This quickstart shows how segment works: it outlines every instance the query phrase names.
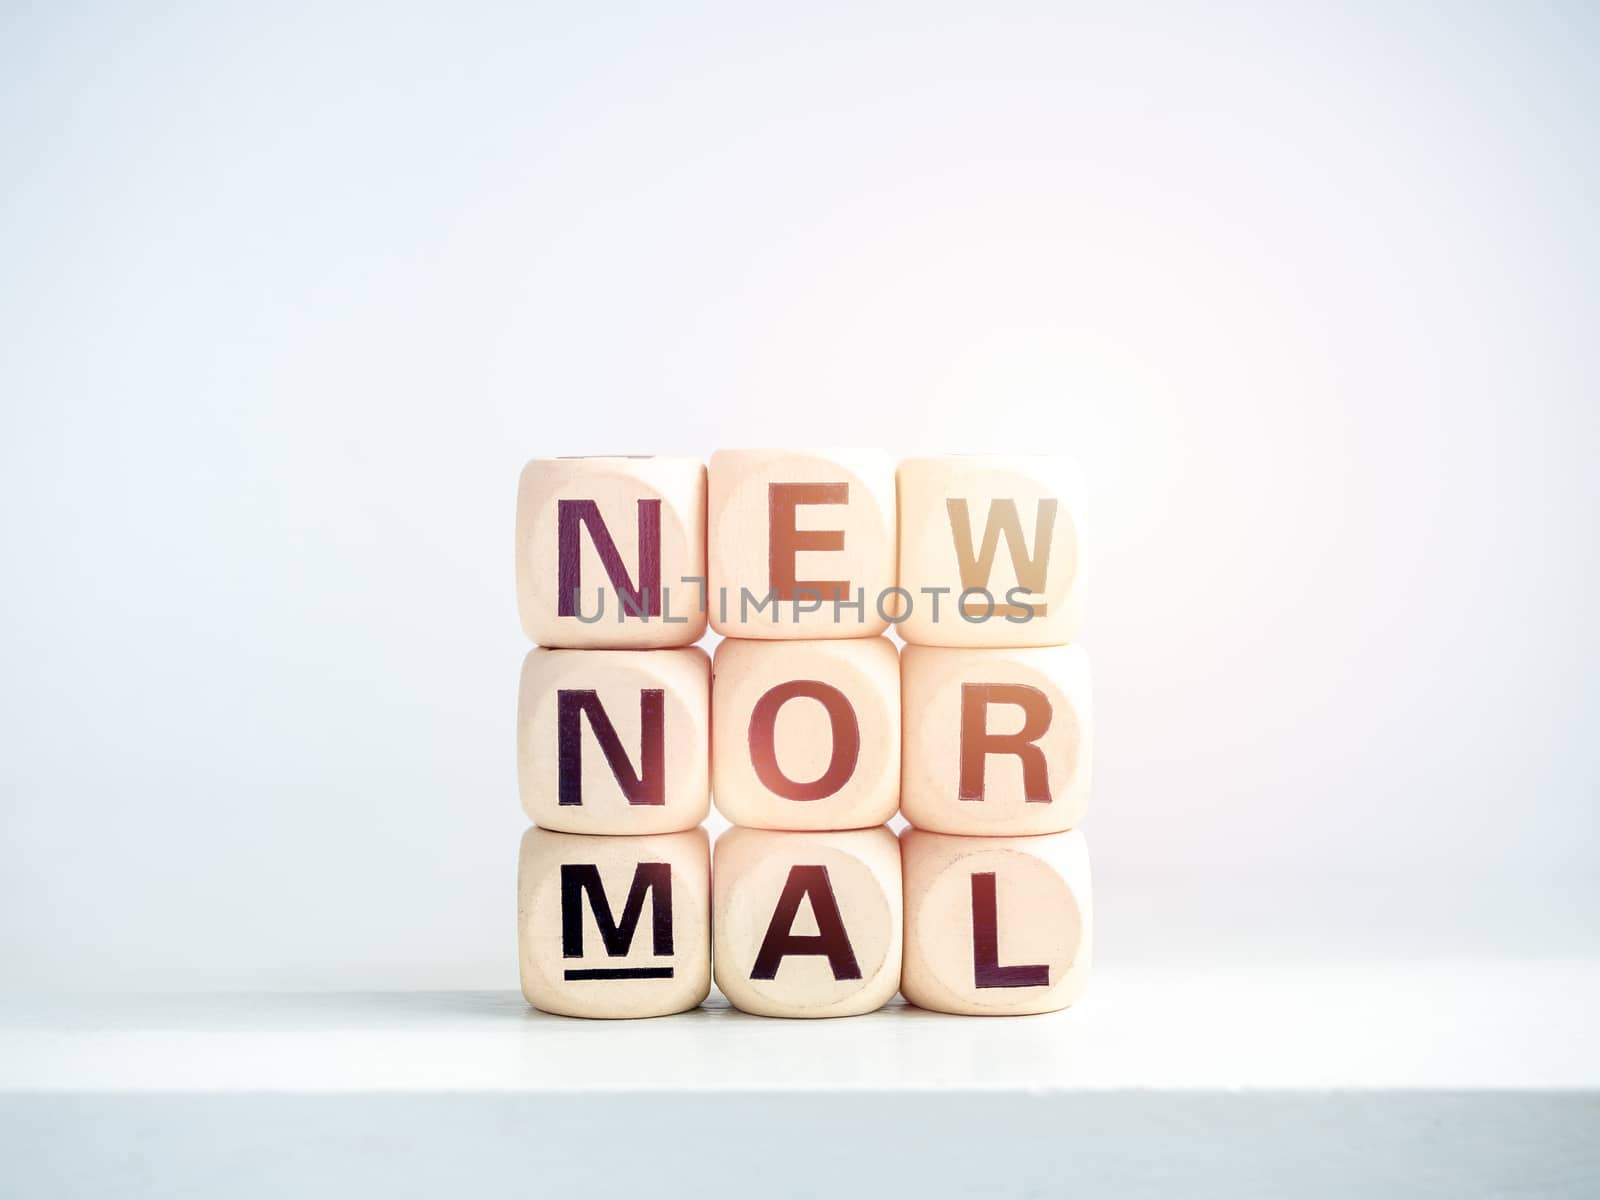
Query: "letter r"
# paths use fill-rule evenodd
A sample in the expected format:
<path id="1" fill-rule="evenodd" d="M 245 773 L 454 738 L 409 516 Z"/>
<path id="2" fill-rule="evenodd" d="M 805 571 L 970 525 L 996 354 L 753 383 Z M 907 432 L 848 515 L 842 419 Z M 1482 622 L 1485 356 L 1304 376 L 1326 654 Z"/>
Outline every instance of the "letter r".
<path id="1" fill-rule="evenodd" d="M 1051 803 L 1048 767 L 1043 751 L 1035 742 L 1049 730 L 1054 712 L 1049 700 L 1041 689 L 1021 684 L 963 684 L 961 698 L 958 798 L 963 801 L 982 801 L 985 797 L 986 758 L 993 754 L 1014 754 L 1021 760 L 1025 798 L 1027 803 Z M 987 715 L 990 704 L 1015 704 L 1024 710 L 1023 728 L 1012 734 L 994 734 L 987 731 Z"/>

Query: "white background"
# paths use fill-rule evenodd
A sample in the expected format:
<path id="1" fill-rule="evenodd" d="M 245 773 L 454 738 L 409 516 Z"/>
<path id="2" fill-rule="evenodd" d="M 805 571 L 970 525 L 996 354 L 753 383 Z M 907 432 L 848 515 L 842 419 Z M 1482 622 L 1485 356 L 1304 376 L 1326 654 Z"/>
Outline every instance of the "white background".
<path id="1" fill-rule="evenodd" d="M 863 444 L 897 453 L 1020 448 L 1074 454 L 1091 478 L 1096 568 L 1087 644 L 1097 672 L 1097 781 L 1090 822 L 1104 961 L 1199 961 L 1237 954 L 1366 958 L 1594 951 L 1597 849 L 1596 535 L 1596 16 L 1588 5 L 917 5 L 567 6 L 34 6 L 0 16 L 0 721 L 0 984 L 31 987 L 515 986 L 513 697 L 523 645 L 514 609 L 510 537 L 517 470 L 528 456 L 613 452 L 707 455 L 720 445 Z"/>

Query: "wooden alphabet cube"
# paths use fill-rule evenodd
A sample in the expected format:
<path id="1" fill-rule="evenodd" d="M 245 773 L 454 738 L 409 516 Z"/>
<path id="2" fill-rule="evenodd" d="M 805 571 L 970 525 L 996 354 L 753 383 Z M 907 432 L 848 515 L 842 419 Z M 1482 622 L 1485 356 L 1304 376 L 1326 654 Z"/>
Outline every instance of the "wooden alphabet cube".
<path id="1" fill-rule="evenodd" d="M 882 637 L 831 641 L 762 642 L 728 639 L 718 645 L 713 663 L 712 732 L 712 788 L 718 810 L 734 824 L 769 829 L 808 830 L 862 829 L 884 824 L 893 816 L 899 801 L 901 721 L 899 660 L 892 643 Z"/>
<path id="2" fill-rule="evenodd" d="M 963 838 L 908 828 L 901 834 L 905 895 L 905 956 L 901 990 L 908 1001 L 920 1007 L 943 1012 L 979 1015 L 1010 1015 L 1050 1012 L 1070 1006 L 1086 987 L 1091 957 L 1091 896 L 1087 851 L 1080 832 L 1025 838 Z"/>
<path id="3" fill-rule="evenodd" d="M 1083 621 L 1082 553 L 1084 498 L 1077 468 L 1055 457 L 940 457 L 907 459 L 898 468 L 900 586 L 910 593 L 909 609 L 897 629 L 909 643 L 952 646 L 1031 646 L 1067 644 L 1077 636 Z"/>
<path id="4" fill-rule="evenodd" d="M 903 727 L 900 811 L 911 824 L 926 830 L 959 835 L 1017 836 L 1053 833 L 1075 828 L 1084 817 L 1089 797 L 1092 761 L 1090 672 L 1087 654 L 1078 646 L 1005 649 L 969 649 L 907 645 L 901 657 Z"/>
<path id="5" fill-rule="evenodd" d="M 673 832 L 697 827 L 709 813 L 710 659 L 699 647 L 648 651 L 535 649 L 526 656 L 522 670 L 517 723 L 518 773 L 523 809 L 542 828 L 573 833 L 619 835 Z"/>
<path id="6" fill-rule="evenodd" d="M 723 450 L 712 455 L 709 478 L 710 622 L 719 635 L 754 639 L 839 638 L 883 634 L 897 598 L 886 592 L 895 585 L 896 503 L 893 461 L 877 451 Z"/>
<path id="7" fill-rule="evenodd" d="M 899 986 L 902 948 L 902 909 L 900 863 L 893 833 L 884 828 L 828 833 L 779 832 L 734 827 L 718 838 L 715 854 L 713 927 L 715 972 L 718 986 L 733 1005 L 748 1013 L 789 1017 L 832 1017 L 867 1013 L 889 1002 Z"/>
<path id="8" fill-rule="evenodd" d="M 516 570 L 519 609 L 525 634 L 535 643 L 551 647 L 634 648 L 689 646 L 705 633 L 705 467 L 697 461 L 674 457 L 535 459 L 524 467 L 519 486 L 516 526 Z"/>
<path id="9" fill-rule="evenodd" d="M 704 829 L 636 837 L 585 836 L 533 828 L 524 833 L 520 854 L 518 920 L 522 991 L 529 1003 L 545 1012 L 581 1017 L 630 1018 L 663 1015 L 694 1008 L 708 996 L 710 984 L 710 892 L 709 843 Z"/>

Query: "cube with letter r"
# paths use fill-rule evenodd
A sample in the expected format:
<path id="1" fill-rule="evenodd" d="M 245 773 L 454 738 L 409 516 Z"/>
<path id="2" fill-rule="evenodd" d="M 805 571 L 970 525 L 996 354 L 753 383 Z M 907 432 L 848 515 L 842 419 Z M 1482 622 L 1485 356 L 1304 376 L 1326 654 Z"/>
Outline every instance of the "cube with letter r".
<path id="1" fill-rule="evenodd" d="M 920 829 L 959 835 L 1008 836 L 1063 832 L 1078 827 L 1087 809 L 1092 765 L 1090 672 L 1087 652 L 1080 646 L 975 649 L 909 645 L 901 657 L 904 738 L 900 804 L 902 815 Z"/>

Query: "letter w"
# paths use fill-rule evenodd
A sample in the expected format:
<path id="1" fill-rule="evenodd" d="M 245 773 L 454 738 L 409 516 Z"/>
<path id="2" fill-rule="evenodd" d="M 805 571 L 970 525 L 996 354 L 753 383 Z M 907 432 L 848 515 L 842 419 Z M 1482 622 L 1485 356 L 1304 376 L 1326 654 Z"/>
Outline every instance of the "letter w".
<path id="1" fill-rule="evenodd" d="M 1037 507 L 1033 553 L 1027 551 L 1016 500 L 1008 498 L 990 502 L 981 547 L 975 553 L 967 499 L 948 499 L 946 503 L 963 590 L 987 589 L 1000 538 L 1004 534 L 1018 584 L 1032 594 L 1041 595 L 1045 592 L 1049 563 L 1050 543 L 1057 512 L 1057 499 L 1040 499 Z M 1046 615 L 1047 607 L 1043 602 L 1027 606 L 1000 604 L 994 609 L 999 615 L 1025 617 Z"/>

